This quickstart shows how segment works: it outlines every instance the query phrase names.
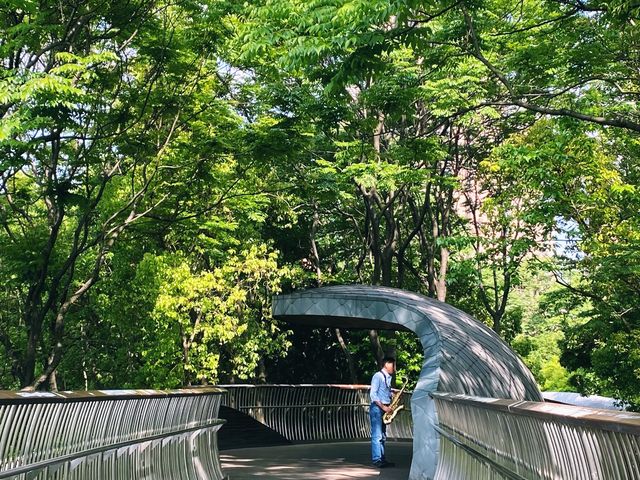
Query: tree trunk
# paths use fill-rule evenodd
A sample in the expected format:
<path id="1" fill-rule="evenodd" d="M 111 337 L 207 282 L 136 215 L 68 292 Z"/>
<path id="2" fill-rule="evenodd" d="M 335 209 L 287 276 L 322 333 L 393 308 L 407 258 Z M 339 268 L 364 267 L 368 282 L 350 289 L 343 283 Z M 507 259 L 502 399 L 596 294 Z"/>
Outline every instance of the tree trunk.
<path id="1" fill-rule="evenodd" d="M 346 359 L 348 367 L 350 380 L 351 384 L 358 384 L 358 377 L 354 362 L 351 353 L 348 349 L 347 345 L 342 336 L 341 332 L 339 328 L 335 328 L 335 332 L 341 349 Z"/>
<path id="2" fill-rule="evenodd" d="M 49 377 L 48 381 L 49 383 L 49 390 L 53 392 L 57 392 L 58 390 L 57 375 L 57 370 L 54 370 Z"/>
<path id="3" fill-rule="evenodd" d="M 318 250 L 316 240 L 316 236 L 320 223 L 317 209 L 317 205 L 314 201 L 314 212 L 311 232 L 310 236 L 311 252 L 315 265 L 318 287 L 322 286 L 322 271 L 320 265 L 319 251 Z M 354 362 L 351 354 L 339 328 L 335 328 L 335 332 L 338 342 L 347 362 L 351 384 L 357 384 L 357 374 Z M 263 367 L 264 365 L 261 359 L 262 365 Z"/>
<path id="4" fill-rule="evenodd" d="M 501 327 L 502 327 L 501 323 L 502 315 L 498 313 L 500 312 L 495 312 L 491 315 L 493 323 L 493 324 L 492 328 L 497 335 L 501 336 Z"/>
<path id="5" fill-rule="evenodd" d="M 257 379 L 259 384 L 266 384 L 267 382 L 267 378 L 266 367 L 263 356 L 258 361 L 258 374 Z"/>
<path id="6" fill-rule="evenodd" d="M 191 386 L 190 374 L 188 370 L 189 356 L 189 351 L 190 347 L 187 335 L 183 332 L 182 339 L 182 344 L 183 350 L 182 354 L 183 370 L 183 385 L 187 386 Z"/>
<path id="7" fill-rule="evenodd" d="M 369 337 L 372 350 L 375 359 L 377 364 L 378 368 L 382 368 L 382 363 L 384 356 L 384 352 L 381 345 L 378 334 L 377 330 L 373 329 L 369 331 Z"/>
<path id="8" fill-rule="evenodd" d="M 318 212 L 317 208 L 317 204 L 314 200 L 314 211 L 311 231 L 310 234 L 311 254 L 315 265 L 316 275 L 318 287 L 322 286 L 322 272 L 320 264 L 319 252 L 317 247 L 316 238 L 317 231 L 320 224 Z"/>
<path id="9" fill-rule="evenodd" d="M 449 253 L 448 249 L 445 247 L 441 247 L 440 252 L 440 260 L 439 271 L 438 276 L 435 282 L 435 286 L 437 297 L 437 299 L 443 302 L 446 300 L 447 291 L 446 276 L 448 267 Z"/>
<path id="10" fill-rule="evenodd" d="M 20 383 L 21 388 L 27 387 L 33 383 L 35 376 L 35 370 L 37 351 L 37 346 L 39 342 L 41 328 L 31 322 L 28 322 L 29 327 L 28 331 L 27 344 L 21 370 L 22 376 Z"/>

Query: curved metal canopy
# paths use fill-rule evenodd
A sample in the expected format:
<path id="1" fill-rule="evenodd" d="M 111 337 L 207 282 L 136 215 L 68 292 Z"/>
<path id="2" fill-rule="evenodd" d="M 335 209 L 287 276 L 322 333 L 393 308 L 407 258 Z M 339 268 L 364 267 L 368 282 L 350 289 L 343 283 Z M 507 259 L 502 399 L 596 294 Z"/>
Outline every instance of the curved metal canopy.
<path id="1" fill-rule="evenodd" d="M 322 327 L 404 330 L 413 332 L 420 338 L 424 351 L 423 367 L 412 398 L 412 411 L 414 426 L 414 452 L 410 479 L 433 479 L 438 456 L 438 436 L 433 427 L 437 422 L 436 412 L 429 393 L 435 391 L 465 394 L 475 396 L 521 400 L 542 401 L 542 396 L 531 373 L 514 352 L 490 329 L 465 313 L 445 303 L 413 293 L 393 288 L 374 286 L 351 285 L 318 288 L 275 297 L 273 305 L 273 317 L 294 323 Z"/>

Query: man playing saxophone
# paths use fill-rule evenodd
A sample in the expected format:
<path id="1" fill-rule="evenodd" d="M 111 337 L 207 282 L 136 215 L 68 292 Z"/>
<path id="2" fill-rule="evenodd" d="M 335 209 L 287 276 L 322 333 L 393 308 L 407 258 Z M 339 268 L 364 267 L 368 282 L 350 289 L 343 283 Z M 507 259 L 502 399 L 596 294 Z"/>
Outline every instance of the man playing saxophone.
<path id="1" fill-rule="evenodd" d="M 382 468 L 395 466 L 392 462 L 388 462 L 385 457 L 386 425 L 383 421 L 384 414 L 393 412 L 390 406 L 392 395 L 391 387 L 392 383 L 392 376 L 395 371 L 395 359 L 391 357 L 385 357 L 380 371 L 376 372 L 373 376 L 371 382 L 370 396 L 371 400 L 370 409 L 371 435 L 371 442 L 372 462 L 375 467 Z"/>

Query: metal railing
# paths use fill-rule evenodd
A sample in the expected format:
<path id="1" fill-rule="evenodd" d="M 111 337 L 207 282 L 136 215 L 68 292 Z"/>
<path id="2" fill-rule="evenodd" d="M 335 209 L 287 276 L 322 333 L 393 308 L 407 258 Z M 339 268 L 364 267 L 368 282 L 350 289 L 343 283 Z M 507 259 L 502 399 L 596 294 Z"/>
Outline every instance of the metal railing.
<path id="1" fill-rule="evenodd" d="M 225 385 L 221 387 L 228 391 L 223 404 L 236 409 L 251 416 L 279 433 L 292 442 L 370 439 L 369 410 L 369 385 L 327 385 Z M 388 439 L 412 439 L 412 425 L 410 399 L 412 395 L 406 392 L 403 396 L 404 408 L 387 428 Z"/>
<path id="2" fill-rule="evenodd" d="M 0 392 L 0 479 L 143 479 L 223 479 L 217 448 L 217 431 L 225 421 L 216 418 L 224 390 L 217 388 L 204 388 L 167 391 L 137 390 L 48 393 Z"/>
<path id="3" fill-rule="evenodd" d="M 446 393 L 433 393 L 440 425 L 435 427 L 441 435 L 440 454 L 436 479 L 545 479 L 596 480 L 640 479 L 640 414 L 545 403 L 480 398 Z"/>

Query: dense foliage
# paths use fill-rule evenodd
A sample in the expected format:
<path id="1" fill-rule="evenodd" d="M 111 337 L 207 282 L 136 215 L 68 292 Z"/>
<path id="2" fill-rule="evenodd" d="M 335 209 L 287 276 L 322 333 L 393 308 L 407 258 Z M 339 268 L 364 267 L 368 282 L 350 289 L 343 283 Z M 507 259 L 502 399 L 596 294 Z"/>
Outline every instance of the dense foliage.
<path id="1" fill-rule="evenodd" d="M 168 3 L 160 0 L 5 2 L 0 8 L 0 272 L 4 284 L 0 294 L 0 384 L 5 388 L 175 387 L 180 385 L 251 381 L 304 382 L 366 382 L 384 351 L 397 352 L 402 374 L 415 378 L 422 362 L 415 339 L 401 334 L 301 329 L 290 331 L 270 318 L 270 296 L 282 291 L 336 283 L 377 284 L 407 289 L 454 304 L 483 320 L 519 352 L 544 389 L 571 390 L 614 396 L 640 409 L 640 163 L 639 6 L 627 0 L 257 0 L 245 3 L 209 0 Z"/>

